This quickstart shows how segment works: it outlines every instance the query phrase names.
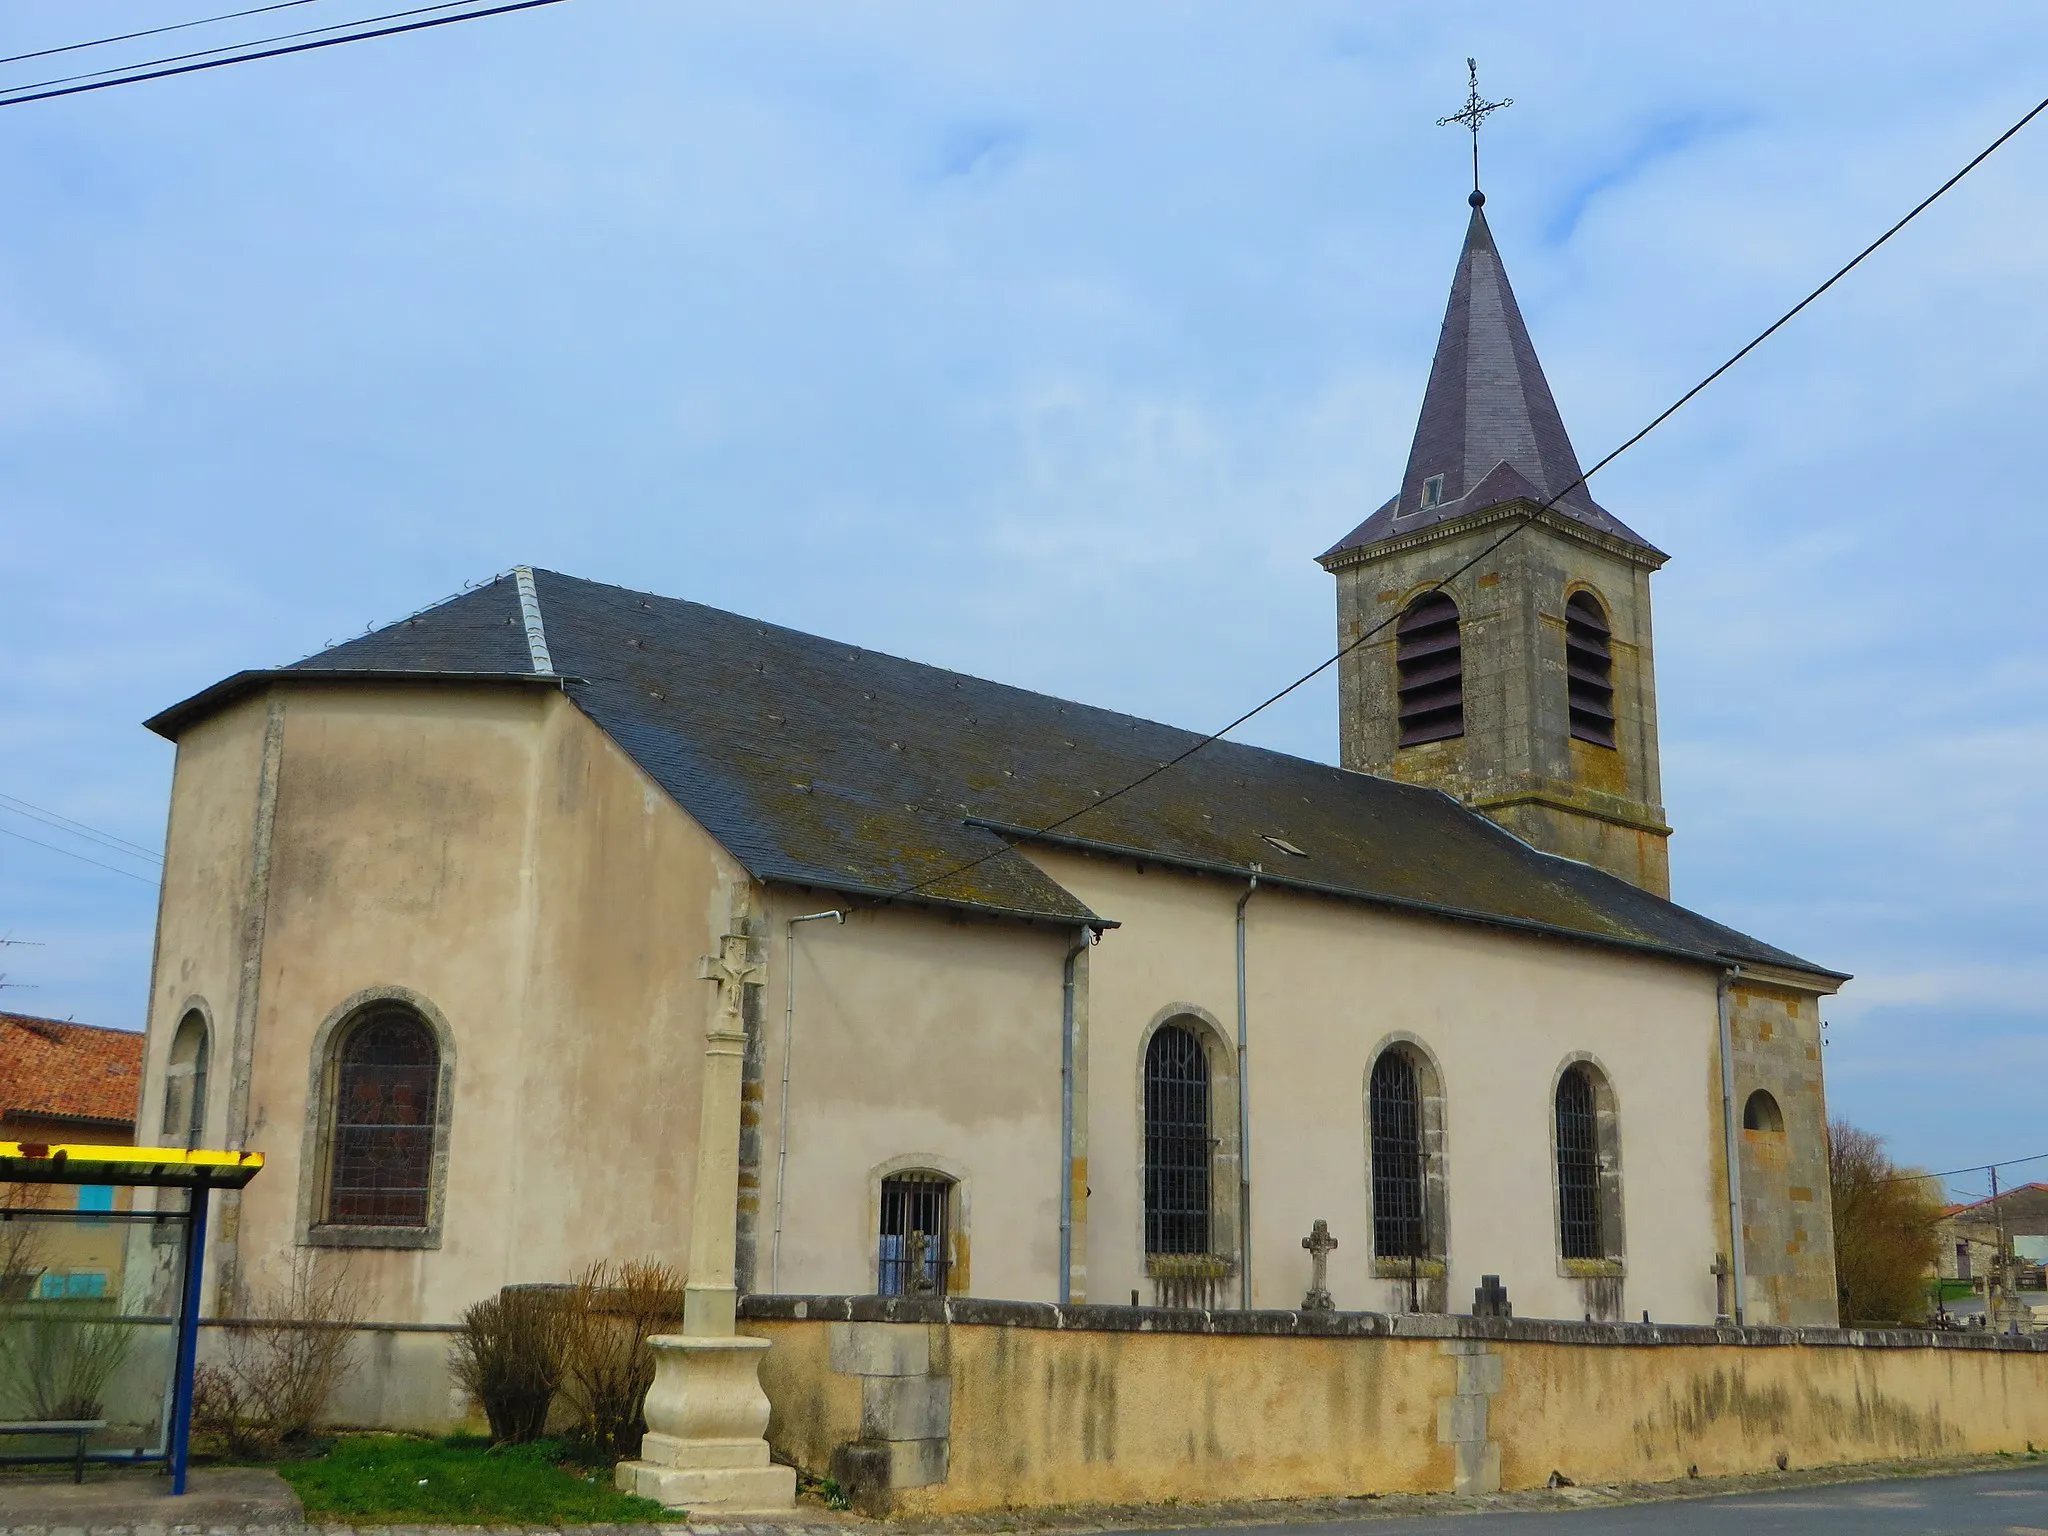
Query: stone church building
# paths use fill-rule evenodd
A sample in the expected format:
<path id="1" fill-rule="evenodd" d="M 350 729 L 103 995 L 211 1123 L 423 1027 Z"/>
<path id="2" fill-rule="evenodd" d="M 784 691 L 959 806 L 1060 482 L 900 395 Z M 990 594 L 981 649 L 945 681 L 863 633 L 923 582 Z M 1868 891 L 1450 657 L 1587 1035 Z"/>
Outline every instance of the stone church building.
<path id="1" fill-rule="evenodd" d="M 692 603 L 526 568 L 287 668 L 239 672 L 149 722 L 178 746 L 152 991 L 141 1140 L 260 1149 L 269 1168 L 221 1218 L 217 1308 L 306 1248 L 348 1250 L 381 1322 L 445 1322 L 504 1283 L 563 1280 L 596 1258 L 684 1258 L 694 1222 L 733 1223 L 737 1290 L 1295 1309 L 1312 1280 L 1304 1235 L 1328 1222 L 1328 1293 L 1346 1311 L 1469 1311 L 1483 1276 L 1498 1276 L 1518 1317 L 1829 1323 L 1835 1320 L 1818 1006 L 1846 978 L 1670 902 L 1659 772 L 1649 579 L 1667 557 L 1592 499 L 1477 205 L 1398 493 L 1328 551 L 1341 643 L 1341 768 L 1225 741 L 1115 795 L 1200 739 L 1188 731 L 927 666 Z M 737 1160 L 737 1202 L 697 1198 L 701 1167 Z M 719 1058 L 738 1058 L 731 1103 L 705 1087 Z"/>

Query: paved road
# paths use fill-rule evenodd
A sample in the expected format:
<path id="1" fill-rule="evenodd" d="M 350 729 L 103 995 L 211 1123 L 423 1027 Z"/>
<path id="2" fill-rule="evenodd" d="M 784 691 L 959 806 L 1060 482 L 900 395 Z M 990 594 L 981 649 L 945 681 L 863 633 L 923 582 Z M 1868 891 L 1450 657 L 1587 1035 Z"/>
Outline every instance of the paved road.
<path id="1" fill-rule="evenodd" d="M 1916 1536 L 2048 1536 L 2048 1467 L 2025 1470 L 1805 1488 L 1777 1494 L 1741 1494 L 1559 1512 L 1507 1512 L 1323 1525 L 1238 1528 L 1231 1536 L 1420 1536 L 1686 1536 Z"/>

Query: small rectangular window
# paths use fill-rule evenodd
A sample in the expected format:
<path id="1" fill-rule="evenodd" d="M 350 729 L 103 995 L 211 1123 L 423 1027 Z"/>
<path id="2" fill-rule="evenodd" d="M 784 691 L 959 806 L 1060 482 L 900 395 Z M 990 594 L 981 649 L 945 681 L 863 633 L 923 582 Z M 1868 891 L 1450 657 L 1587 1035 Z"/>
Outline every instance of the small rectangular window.
<path id="1" fill-rule="evenodd" d="M 78 1188 L 77 1209 L 80 1213 L 101 1213 L 113 1211 L 114 1206 L 114 1187 L 105 1185 L 85 1185 Z M 85 1219 L 94 1220 L 92 1216 L 88 1214 Z"/>
<path id="2" fill-rule="evenodd" d="M 1427 477 L 1423 484 L 1420 503 L 1421 510 L 1431 510 L 1442 503 L 1445 480 L 1443 473 Z"/>
<path id="3" fill-rule="evenodd" d="M 935 1172 L 911 1171 L 882 1180 L 878 1288 L 882 1295 L 948 1294 L 950 1204 L 953 1181 Z"/>

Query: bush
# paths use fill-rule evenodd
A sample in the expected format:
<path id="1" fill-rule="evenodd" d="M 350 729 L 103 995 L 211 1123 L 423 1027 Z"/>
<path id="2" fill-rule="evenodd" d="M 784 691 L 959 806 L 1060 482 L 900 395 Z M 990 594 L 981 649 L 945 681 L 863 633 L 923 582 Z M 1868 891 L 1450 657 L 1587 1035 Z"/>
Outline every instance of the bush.
<path id="1" fill-rule="evenodd" d="M 1926 1278 L 1939 1256 L 1938 1224 L 1944 1208 L 1926 1179 L 1894 1165 L 1883 1151 L 1883 1139 L 1838 1120 L 1829 1127 L 1829 1163 L 1840 1318 L 1843 1324 L 1919 1324 L 1925 1322 L 1928 1304 Z"/>
<path id="2" fill-rule="evenodd" d="M 257 1456 L 272 1454 L 285 1443 L 304 1439 L 317 1423 L 333 1393 L 354 1367 L 354 1330 L 363 1317 L 363 1296 L 345 1257 L 337 1261 L 310 1250 L 299 1251 L 285 1282 L 255 1292 L 241 1322 L 224 1330 L 220 1363 L 195 1375 L 195 1421 L 202 1429 L 222 1435 L 234 1455 Z"/>
<path id="3" fill-rule="evenodd" d="M 460 1333 L 449 1360 L 453 1376 L 485 1410 L 494 1442 L 501 1444 L 528 1444 L 544 1433 L 551 1406 L 561 1384 L 573 1294 L 509 1288 L 497 1297 L 478 1302 L 463 1312 Z"/>
<path id="4" fill-rule="evenodd" d="M 611 1459 L 635 1455 L 645 1430 L 644 1405 L 654 1374 L 654 1362 L 645 1340 L 680 1320 L 683 1300 L 682 1276 L 655 1260 L 592 1264 L 577 1280 L 570 1294 L 564 1348 L 563 1392 L 577 1415 L 579 1436 Z"/>
<path id="5" fill-rule="evenodd" d="M 127 1327 L 110 1319 L 111 1306 L 106 1302 L 46 1300 L 13 1304 L 0 1313 L 0 1405 L 0 1416 L 20 1415 L 37 1420 L 88 1420 L 102 1418 L 107 1385 L 128 1356 L 132 1335 Z"/>

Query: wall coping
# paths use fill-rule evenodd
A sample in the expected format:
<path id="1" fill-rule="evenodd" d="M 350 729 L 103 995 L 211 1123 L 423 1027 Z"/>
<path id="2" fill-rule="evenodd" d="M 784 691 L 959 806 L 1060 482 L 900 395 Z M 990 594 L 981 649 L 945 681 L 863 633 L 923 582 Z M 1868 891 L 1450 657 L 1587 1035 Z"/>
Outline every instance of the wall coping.
<path id="1" fill-rule="evenodd" d="M 1248 1311 L 1038 1303 L 955 1297 L 748 1295 L 739 1297 L 738 1314 L 742 1321 L 836 1321 L 1033 1328 L 1063 1331 L 1195 1334 L 1268 1337 L 1349 1338 L 1373 1337 L 1514 1342 L 1618 1347 L 1689 1346 L 1968 1349 L 2048 1354 L 2048 1335 L 2003 1335 L 1963 1330 L 1736 1326 L 1482 1318 L 1460 1315 L 1258 1310 Z"/>

